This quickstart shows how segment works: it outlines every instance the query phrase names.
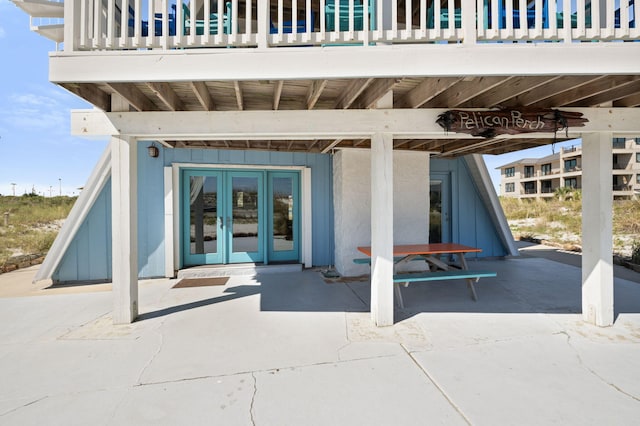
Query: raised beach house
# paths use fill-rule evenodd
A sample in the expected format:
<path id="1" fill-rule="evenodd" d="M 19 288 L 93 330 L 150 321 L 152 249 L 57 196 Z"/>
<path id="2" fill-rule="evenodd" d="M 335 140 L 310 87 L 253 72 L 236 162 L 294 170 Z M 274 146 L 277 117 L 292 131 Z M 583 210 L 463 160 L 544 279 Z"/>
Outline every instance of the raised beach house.
<path id="1" fill-rule="evenodd" d="M 71 112 L 74 135 L 111 136 L 110 148 L 99 162 L 67 225 L 41 268 L 39 278 L 60 281 L 112 280 L 115 323 L 134 322 L 138 312 L 138 278 L 176 275 L 176 271 L 196 265 L 248 263 L 263 264 L 334 265 L 343 276 L 367 273 L 370 267 L 352 263 L 358 245 L 372 245 L 371 284 L 371 319 L 380 326 L 393 324 L 393 244 L 444 240 L 481 247 L 483 257 L 516 254 L 512 241 L 480 154 L 498 154 L 580 137 L 583 141 L 583 319 L 602 326 L 613 323 L 611 138 L 640 135 L 640 14 L 633 0 L 513 0 L 227 0 L 11 0 L 32 16 L 32 28 L 57 41 L 59 48 L 49 54 L 50 80 L 94 105 L 95 109 Z M 38 21 L 47 16 L 61 21 L 49 24 Z"/>

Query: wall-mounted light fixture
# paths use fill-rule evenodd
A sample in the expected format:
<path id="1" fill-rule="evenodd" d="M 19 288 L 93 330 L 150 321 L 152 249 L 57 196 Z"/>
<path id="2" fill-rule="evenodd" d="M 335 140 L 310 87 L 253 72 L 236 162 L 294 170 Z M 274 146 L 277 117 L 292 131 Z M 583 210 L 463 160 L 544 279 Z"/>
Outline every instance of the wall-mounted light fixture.
<path id="1" fill-rule="evenodd" d="M 148 155 L 153 158 L 157 158 L 159 155 L 159 151 L 158 146 L 157 148 L 153 142 L 147 149 L 148 149 Z"/>

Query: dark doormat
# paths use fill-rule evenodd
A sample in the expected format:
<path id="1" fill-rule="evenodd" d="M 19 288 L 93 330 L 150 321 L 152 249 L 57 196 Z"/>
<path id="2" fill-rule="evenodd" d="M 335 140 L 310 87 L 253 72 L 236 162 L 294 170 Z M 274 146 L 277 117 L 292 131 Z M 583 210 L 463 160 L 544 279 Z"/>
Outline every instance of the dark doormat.
<path id="1" fill-rule="evenodd" d="M 228 281 L 230 277 L 212 277 L 208 278 L 184 278 L 174 285 L 173 288 L 201 287 L 206 286 L 216 286 L 225 285 Z"/>

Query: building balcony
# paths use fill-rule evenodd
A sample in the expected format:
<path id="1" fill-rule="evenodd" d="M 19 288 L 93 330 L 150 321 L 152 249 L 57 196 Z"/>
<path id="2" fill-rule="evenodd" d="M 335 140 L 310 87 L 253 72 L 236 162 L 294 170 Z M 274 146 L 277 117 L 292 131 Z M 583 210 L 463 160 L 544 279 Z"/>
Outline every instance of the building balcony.
<path id="1" fill-rule="evenodd" d="M 630 185 L 616 185 L 614 184 L 612 188 L 614 192 L 631 192 L 633 191 L 633 187 Z"/>
<path id="2" fill-rule="evenodd" d="M 581 150 L 579 147 L 571 146 L 573 147 L 561 148 L 561 153 L 564 154 L 578 153 L 582 151 Z"/>
<path id="3" fill-rule="evenodd" d="M 632 167 L 632 164 L 628 163 L 614 163 L 612 167 L 613 167 L 613 170 L 618 171 L 623 171 L 628 170 L 630 171 Z"/>
<path id="4" fill-rule="evenodd" d="M 564 169 L 564 173 L 568 173 L 581 172 L 582 169 L 581 166 L 576 166 L 572 167 L 565 167 Z"/>
<path id="5" fill-rule="evenodd" d="M 341 0 L 336 14 L 335 0 L 294 0 L 290 3 L 281 1 L 237 0 L 211 2 L 177 2 L 173 0 L 107 0 L 88 3 L 82 0 L 66 0 L 65 5 L 65 51 L 98 51 L 143 49 L 166 50 L 211 47 L 258 47 L 263 48 L 301 46 L 325 47 L 332 45 L 357 44 L 361 45 L 423 43 L 458 43 L 471 44 L 510 41 L 543 41 L 586 42 L 640 39 L 640 31 L 628 7 L 616 8 L 614 2 L 593 2 L 573 10 L 570 2 L 559 3 L 540 0 L 515 5 L 497 0 L 488 0 L 485 7 L 478 9 L 479 2 L 457 0 L 446 3 L 429 1 L 415 2 L 409 10 L 404 6 L 410 2 Z M 597 14 L 605 18 L 599 26 L 591 17 Z"/>

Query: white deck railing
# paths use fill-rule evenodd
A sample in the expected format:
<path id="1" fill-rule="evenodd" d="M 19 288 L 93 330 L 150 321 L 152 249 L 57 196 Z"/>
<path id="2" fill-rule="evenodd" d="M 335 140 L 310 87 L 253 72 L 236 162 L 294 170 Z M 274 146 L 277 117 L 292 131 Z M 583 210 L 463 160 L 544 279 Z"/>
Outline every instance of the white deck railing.
<path id="1" fill-rule="evenodd" d="M 544 42 L 592 42 L 640 40 L 640 11 L 635 5 L 636 0 L 544 0 L 363 0 L 182 0 L 65 0 L 65 50 L 179 49 L 201 47 L 244 47 L 319 46 L 349 44 L 372 46 L 376 43 L 417 43 Z"/>

